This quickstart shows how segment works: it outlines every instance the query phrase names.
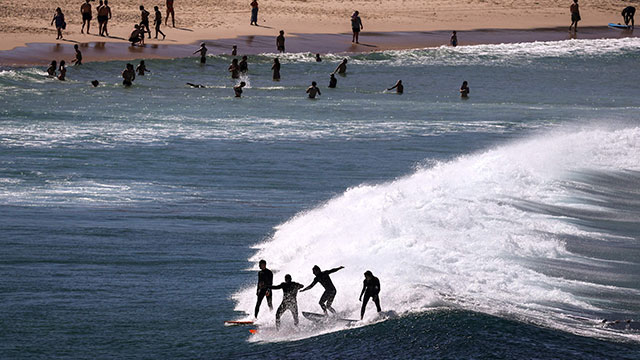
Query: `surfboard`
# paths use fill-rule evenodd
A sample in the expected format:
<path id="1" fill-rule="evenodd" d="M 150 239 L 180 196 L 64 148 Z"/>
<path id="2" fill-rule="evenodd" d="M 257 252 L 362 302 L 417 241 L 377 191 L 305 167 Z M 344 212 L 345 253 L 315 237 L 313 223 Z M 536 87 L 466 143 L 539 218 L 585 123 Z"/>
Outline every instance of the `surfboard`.
<path id="1" fill-rule="evenodd" d="M 224 325 L 227 326 L 236 326 L 249 325 L 253 325 L 253 321 L 224 321 Z"/>
<path id="2" fill-rule="evenodd" d="M 352 323 L 360 321 L 358 320 L 350 319 L 327 316 L 323 314 L 308 312 L 304 312 L 303 310 L 302 314 L 305 318 L 309 320 L 317 323 L 328 322 L 339 322 Z"/>
<path id="3" fill-rule="evenodd" d="M 611 23 L 609 23 L 608 26 L 614 28 L 624 29 L 628 29 L 632 27 L 628 25 L 627 25 Z"/>

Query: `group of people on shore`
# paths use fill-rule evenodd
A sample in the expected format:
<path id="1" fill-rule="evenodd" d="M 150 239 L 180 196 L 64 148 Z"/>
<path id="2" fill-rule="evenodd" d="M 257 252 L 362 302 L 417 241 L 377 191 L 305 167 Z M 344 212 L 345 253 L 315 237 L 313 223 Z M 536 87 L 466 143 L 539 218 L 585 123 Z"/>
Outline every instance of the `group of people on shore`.
<path id="1" fill-rule="evenodd" d="M 273 273 L 266 266 L 266 260 L 260 260 L 259 263 L 258 281 L 256 294 L 257 300 L 254 312 L 255 319 L 257 318 L 263 299 L 266 298 L 269 309 L 273 310 L 272 301 L 272 290 L 283 290 L 283 300 L 276 312 L 276 326 L 279 330 L 281 317 L 286 311 L 290 311 L 293 315 L 294 325 L 299 325 L 298 314 L 297 297 L 298 291 L 303 292 L 309 290 L 319 283 L 325 289 L 319 300 L 319 304 L 325 316 L 328 316 L 328 311 L 335 315 L 336 312 L 332 305 L 336 295 L 337 291 L 330 277 L 330 275 L 344 268 L 343 266 L 323 271 L 316 264 L 312 269 L 314 279 L 312 283 L 305 287 L 301 283 L 293 282 L 291 275 L 286 274 L 283 282 L 279 285 L 273 285 Z M 363 282 L 363 287 L 358 300 L 362 302 L 361 309 L 361 320 L 363 319 L 367 305 L 370 299 L 375 303 L 377 311 L 381 312 L 379 296 L 380 290 L 380 282 L 378 278 L 373 275 L 371 271 L 367 270 L 364 274 L 365 278 Z"/>

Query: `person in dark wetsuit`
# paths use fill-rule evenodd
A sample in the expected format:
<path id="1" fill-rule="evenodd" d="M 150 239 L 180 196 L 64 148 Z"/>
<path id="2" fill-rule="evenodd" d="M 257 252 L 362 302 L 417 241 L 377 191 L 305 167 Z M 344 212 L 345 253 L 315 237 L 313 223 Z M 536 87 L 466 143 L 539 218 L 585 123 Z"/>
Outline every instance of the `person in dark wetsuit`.
<path id="1" fill-rule="evenodd" d="M 306 291 L 314 287 L 316 283 L 320 282 L 319 283 L 326 289 L 320 299 L 319 303 L 325 314 L 327 314 L 327 310 L 332 311 L 330 312 L 335 313 L 335 310 L 331 306 L 337 292 L 335 287 L 332 282 L 329 275 L 340 270 L 344 268 L 344 265 L 330 270 L 322 271 L 316 264 L 312 270 L 315 276 L 314 281 L 310 285 L 300 291 L 302 292 Z"/>
<path id="2" fill-rule="evenodd" d="M 266 260 L 260 260 L 259 264 L 260 270 L 258 274 L 257 295 L 257 302 L 255 308 L 255 316 L 257 319 L 258 315 L 260 306 L 264 297 L 266 297 L 269 308 L 271 310 L 273 309 L 272 302 L 272 295 L 270 289 L 272 285 L 273 281 L 273 274 L 270 270 L 266 268 Z"/>
<path id="3" fill-rule="evenodd" d="M 377 308 L 377 312 L 381 312 L 380 302 L 379 301 L 380 283 L 378 278 L 374 276 L 371 272 L 367 270 L 364 274 L 365 278 L 362 291 L 358 300 L 362 301 L 361 314 L 361 320 L 363 319 L 368 301 L 372 298 Z M 364 294 L 364 300 L 362 299 Z"/>
<path id="4" fill-rule="evenodd" d="M 634 28 L 634 17 L 636 9 L 632 6 L 628 6 L 623 9 L 621 14 L 623 18 L 625 25 L 629 25 L 629 22 L 631 22 L 631 28 Z"/>
<path id="5" fill-rule="evenodd" d="M 276 314 L 276 328 L 279 329 L 280 325 L 280 319 L 284 312 L 288 310 L 292 312 L 293 317 L 294 321 L 294 325 L 298 326 L 298 318 L 297 295 L 299 289 L 303 288 L 303 285 L 292 281 L 291 275 L 287 274 L 285 277 L 285 281 L 279 285 L 275 286 L 271 286 L 271 289 L 283 289 L 283 298 L 282 302 L 278 308 Z"/>

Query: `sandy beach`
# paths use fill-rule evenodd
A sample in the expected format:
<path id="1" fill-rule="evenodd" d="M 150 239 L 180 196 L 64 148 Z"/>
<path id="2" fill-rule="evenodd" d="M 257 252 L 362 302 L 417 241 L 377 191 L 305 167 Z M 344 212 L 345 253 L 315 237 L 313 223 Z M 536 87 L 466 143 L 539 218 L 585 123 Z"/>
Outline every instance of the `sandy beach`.
<path id="1" fill-rule="evenodd" d="M 92 1 L 93 15 L 91 34 L 81 34 L 80 1 L 63 0 L 55 3 L 29 3 L 12 0 L 2 0 L 4 11 L 0 17 L 0 64 L 37 64 L 45 62 L 50 57 L 37 44 L 54 44 L 52 49 L 67 49 L 76 43 L 87 49 L 96 49 L 86 53 L 86 61 L 148 57 L 167 57 L 182 56 L 193 47 L 176 46 L 206 41 L 215 47 L 219 44 L 222 48 L 234 43 L 243 44 L 242 54 L 269 51 L 269 43 L 281 28 L 287 33 L 288 51 L 332 51 L 355 52 L 428 46 L 435 46 L 446 43 L 451 30 L 463 31 L 458 37 L 462 44 L 568 39 L 569 4 L 545 0 L 532 3 L 522 3 L 506 0 L 501 1 L 467 0 L 453 4 L 441 0 L 425 2 L 412 0 L 343 2 L 339 1 L 260 1 L 259 26 L 249 26 L 250 2 L 221 1 L 213 3 L 179 0 L 175 2 L 176 28 L 163 26 L 163 30 L 167 35 L 166 40 L 149 39 L 144 49 L 129 49 L 126 41 L 133 26 L 140 18 L 139 3 L 128 0 L 111 4 L 113 16 L 109 26 L 110 37 L 97 37 L 96 1 Z M 594 2 L 580 2 L 582 18 L 578 38 L 630 36 L 619 31 L 605 29 L 607 22 L 621 22 L 620 9 L 629 4 L 606 0 Z M 351 46 L 349 16 L 356 9 L 360 11 L 364 26 L 361 46 Z M 56 6 L 60 6 L 65 14 L 67 28 L 64 32 L 64 40 L 56 41 L 55 27 L 50 25 Z M 144 4 L 149 12 L 157 4 L 164 16 L 166 9 L 164 2 Z M 532 35 L 533 29 L 539 29 L 539 35 Z"/>

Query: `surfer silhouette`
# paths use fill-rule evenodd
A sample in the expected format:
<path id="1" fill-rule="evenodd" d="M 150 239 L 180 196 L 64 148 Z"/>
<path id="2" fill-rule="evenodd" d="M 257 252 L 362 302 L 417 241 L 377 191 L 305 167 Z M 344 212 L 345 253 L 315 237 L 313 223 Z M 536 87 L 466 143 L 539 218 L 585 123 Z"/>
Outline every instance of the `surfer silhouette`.
<path id="1" fill-rule="evenodd" d="M 302 292 L 307 291 L 315 286 L 318 282 L 326 289 L 320 299 L 319 303 L 326 316 L 328 310 L 334 313 L 336 312 L 331 306 L 337 292 L 335 287 L 332 282 L 329 275 L 340 270 L 344 268 L 344 265 L 330 270 L 322 271 L 316 264 L 312 269 L 313 273 L 315 277 L 312 283 L 305 288 L 300 291 Z"/>
<path id="2" fill-rule="evenodd" d="M 371 271 L 368 270 L 364 273 L 365 279 L 363 282 L 363 287 L 359 299 L 362 303 L 361 312 L 361 320 L 363 319 L 366 309 L 367 304 L 370 298 L 372 299 L 376 306 L 377 312 L 381 312 L 380 302 L 379 301 L 380 283 L 378 278 L 374 276 Z M 364 294 L 364 300 L 362 299 Z"/>
<path id="3" fill-rule="evenodd" d="M 285 277 L 285 281 L 279 285 L 269 287 L 274 290 L 277 289 L 283 289 L 283 298 L 282 302 L 278 308 L 276 314 L 276 328 L 279 329 L 280 325 L 280 319 L 284 312 L 288 310 L 292 313 L 294 321 L 294 325 L 298 326 L 298 317 L 297 296 L 298 290 L 304 287 L 303 285 L 292 281 L 291 275 L 287 274 Z"/>
<path id="4" fill-rule="evenodd" d="M 262 301 L 266 297 L 268 306 L 271 311 L 273 309 L 272 302 L 272 295 L 270 289 L 272 285 L 273 279 L 273 274 L 270 270 L 266 268 L 266 260 L 259 260 L 259 268 L 261 269 L 258 273 L 257 296 L 257 302 L 255 308 L 255 317 L 257 318 Z"/>

